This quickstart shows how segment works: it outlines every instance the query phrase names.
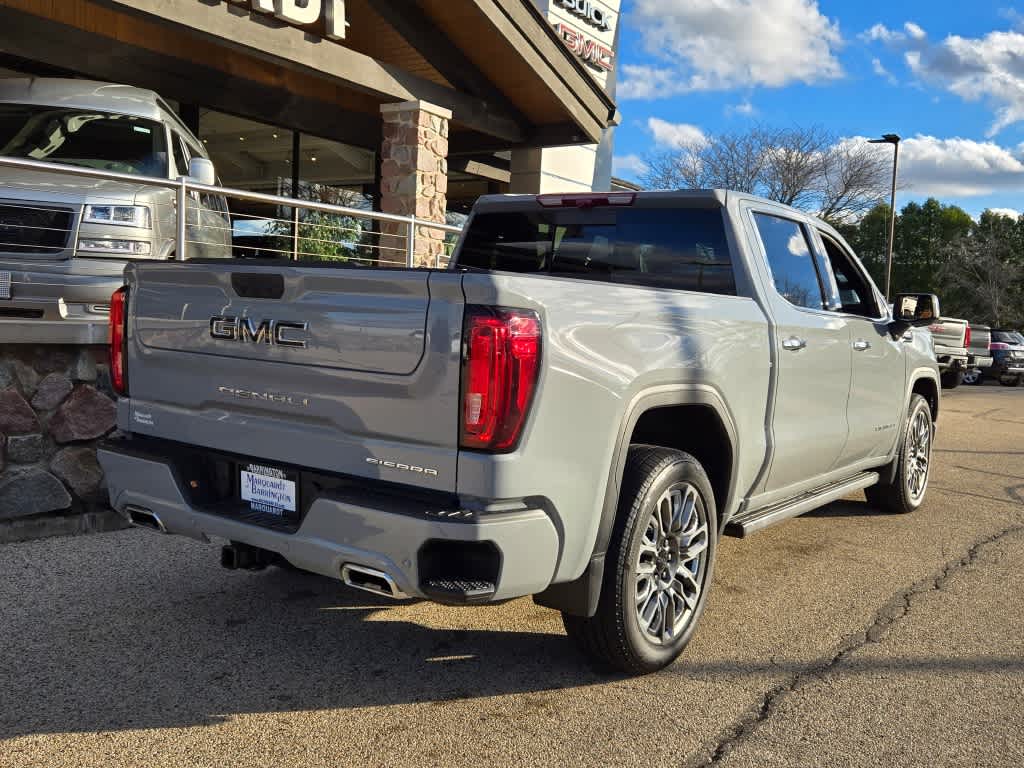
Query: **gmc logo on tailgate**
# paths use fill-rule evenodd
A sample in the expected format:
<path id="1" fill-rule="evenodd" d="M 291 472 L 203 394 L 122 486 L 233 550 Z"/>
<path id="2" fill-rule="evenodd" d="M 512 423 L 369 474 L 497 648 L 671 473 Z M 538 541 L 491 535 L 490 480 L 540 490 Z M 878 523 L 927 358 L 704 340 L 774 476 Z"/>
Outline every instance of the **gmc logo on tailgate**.
<path id="1" fill-rule="evenodd" d="M 257 323 L 250 317 L 224 316 L 214 316 L 210 318 L 210 336 L 215 339 L 298 348 L 307 348 L 307 340 L 294 337 L 296 333 L 308 331 L 308 323 L 265 319 Z"/>

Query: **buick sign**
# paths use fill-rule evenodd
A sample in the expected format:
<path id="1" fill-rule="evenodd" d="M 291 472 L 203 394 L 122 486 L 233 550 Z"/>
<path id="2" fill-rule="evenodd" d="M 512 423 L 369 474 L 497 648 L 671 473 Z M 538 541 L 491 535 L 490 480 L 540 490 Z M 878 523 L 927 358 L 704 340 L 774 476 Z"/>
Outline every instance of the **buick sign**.
<path id="1" fill-rule="evenodd" d="M 591 0 L 560 0 L 560 6 L 602 31 L 611 31 L 612 15 Z"/>

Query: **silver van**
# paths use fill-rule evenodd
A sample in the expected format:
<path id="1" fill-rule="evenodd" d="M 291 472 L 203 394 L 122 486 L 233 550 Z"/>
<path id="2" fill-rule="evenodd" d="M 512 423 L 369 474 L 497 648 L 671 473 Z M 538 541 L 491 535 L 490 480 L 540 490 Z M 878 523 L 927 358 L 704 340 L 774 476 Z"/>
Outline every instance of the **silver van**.
<path id="1" fill-rule="evenodd" d="M 59 172 L 0 167 L 0 341 L 105 343 L 110 296 L 121 284 L 125 263 L 136 260 L 165 260 L 175 258 L 176 205 L 175 190 L 147 185 L 144 177 L 175 179 L 185 175 L 200 183 L 215 184 L 215 173 L 203 146 L 159 95 L 148 90 L 122 85 L 71 79 L 45 78 L 0 79 L 0 155 L 140 176 L 138 183 L 92 179 Z M 187 218 L 190 257 L 231 257 L 231 221 L 224 197 L 192 193 Z"/>

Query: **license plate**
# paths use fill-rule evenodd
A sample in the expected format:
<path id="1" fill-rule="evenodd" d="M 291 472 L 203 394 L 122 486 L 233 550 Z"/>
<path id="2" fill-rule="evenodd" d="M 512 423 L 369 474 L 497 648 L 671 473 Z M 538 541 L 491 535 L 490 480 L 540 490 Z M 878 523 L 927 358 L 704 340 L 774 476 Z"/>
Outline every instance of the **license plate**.
<path id="1" fill-rule="evenodd" d="M 9 271 L 0 271 L 0 299 L 11 299 L 12 297 L 11 291 L 12 277 L 12 273 Z"/>
<path id="2" fill-rule="evenodd" d="M 243 501 L 247 501 L 252 511 L 281 516 L 285 516 L 296 511 L 296 475 L 278 468 L 256 464 L 248 464 L 240 466 L 240 496 Z"/>

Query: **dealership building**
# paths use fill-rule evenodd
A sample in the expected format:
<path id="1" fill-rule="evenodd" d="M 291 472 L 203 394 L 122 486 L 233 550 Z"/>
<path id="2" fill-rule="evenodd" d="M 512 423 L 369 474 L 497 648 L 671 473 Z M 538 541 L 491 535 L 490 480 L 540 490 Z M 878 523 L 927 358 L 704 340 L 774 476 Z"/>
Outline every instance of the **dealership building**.
<path id="1" fill-rule="evenodd" d="M 618 121 L 613 98 L 618 0 L 149 0 L 0 0 L 0 23 L 4 26 L 0 76 L 61 76 L 123 83 L 155 90 L 205 144 L 224 186 L 295 196 L 310 184 L 332 186 L 364 197 L 366 207 L 438 220 L 446 212 L 467 210 L 478 196 L 485 193 L 572 191 L 609 188 L 612 126 Z M 437 131 L 404 130 L 409 125 L 430 125 Z"/>

